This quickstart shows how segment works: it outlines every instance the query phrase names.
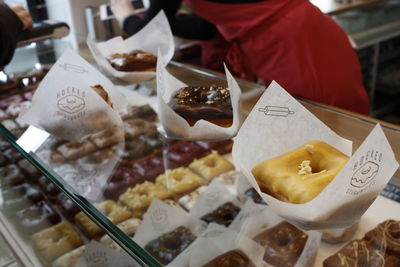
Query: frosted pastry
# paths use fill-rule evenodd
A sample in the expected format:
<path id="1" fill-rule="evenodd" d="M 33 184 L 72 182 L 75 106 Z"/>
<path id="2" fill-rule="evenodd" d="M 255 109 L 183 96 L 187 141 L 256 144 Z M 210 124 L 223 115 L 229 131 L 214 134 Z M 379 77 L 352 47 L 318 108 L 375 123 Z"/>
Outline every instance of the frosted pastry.
<path id="1" fill-rule="evenodd" d="M 273 266 L 280 267 L 291 267 L 295 265 L 299 258 L 306 244 L 308 238 L 307 234 L 285 221 L 284 221 L 271 228 L 268 229 L 254 237 L 254 241 L 261 245 L 261 246 L 265 247 L 264 261 L 265 261 Z"/>
<path id="2" fill-rule="evenodd" d="M 205 180 L 195 174 L 190 170 L 183 167 L 171 170 L 168 170 L 163 174 L 157 177 L 156 182 L 157 184 L 161 184 L 166 187 L 171 191 L 178 197 L 184 195 L 193 191 L 197 188 L 205 183 Z"/>
<path id="3" fill-rule="evenodd" d="M 264 161 L 256 165 L 252 170 L 254 176 L 262 191 L 275 197 L 283 201 L 300 204 L 308 202 L 314 198 L 329 184 L 345 165 L 349 158 L 343 153 L 326 143 L 321 141 L 310 141 L 297 149 L 283 154 L 274 158 Z"/>
<path id="4" fill-rule="evenodd" d="M 83 242 L 79 235 L 72 225 L 68 222 L 64 221 L 60 223 L 35 234 L 32 236 L 32 240 L 35 250 L 39 255 L 42 260 L 46 263 L 50 263 L 62 255 L 82 245 Z"/>
<path id="5" fill-rule="evenodd" d="M 199 197 L 206 191 L 208 187 L 206 186 L 201 186 L 194 191 L 182 197 L 178 200 L 178 203 L 183 206 L 186 210 L 190 211 L 192 209 L 196 202 Z"/>
<path id="6" fill-rule="evenodd" d="M 154 72 L 156 68 L 157 57 L 151 53 L 141 50 L 137 49 L 127 53 L 116 53 L 111 55 L 107 57 L 107 59 L 113 68 L 119 71 L 126 72 L 131 72 L 136 71 L 145 72 L 150 71 Z"/>
<path id="7" fill-rule="evenodd" d="M 190 169 L 204 178 L 209 181 L 215 177 L 221 174 L 229 171 L 234 169 L 234 165 L 214 151 L 207 156 L 193 161 L 189 166 Z"/>
<path id="8" fill-rule="evenodd" d="M 387 254 L 393 255 L 400 258 L 400 220 L 388 220 L 381 223 L 375 228 L 365 234 L 364 239 L 369 241 L 375 247 L 379 249 L 385 249 Z"/>
<path id="9" fill-rule="evenodd" d="M 201 217 L 201 221 L 202 220 L 208 223 L 214 223 L 223 225 L 227 227 L 231 224 L 234 219 L 238 214 L 240 212 L 240 208 L 230 202 L 227 202 L 211 212 Z"/>
<path id="10" fill-rule="evenodd" d="M 83 255 L 84 254 L 86 250 L 86 246 L 83 245 L 79 247 L 71 251 L 70 251 L 56 259 L 52 264 L 52 267 L 69 267 L 74 266 Z"/>
<path id="11" fill-rule="evenodd" d="M 166 265 L 169 263 L 184 250 L 193 242 L 196 238 L 190 230 L 185 227 L 181 226 L 170 232 L 164 234 L 158 238 L 151 241 L 144 246 L 145 250 L 149 252 L 154 258 L 158 260 L 161 264 Z"/>
<path id="12" fill-rule="evenodd" d="M 125 207 L 120 206 L 115 202 L 111 200 L 107 200 L 102 202 L 94 205 L 96 208 L 106 216 L 112 223 L 116 224 L 125 220 L 132 217 L 132 213 Z M 97 238 L 103 233 L 102 229 L 97 226 L 89 217 L 82 212 L 79 212 L 75 217 L 75 221 L 82 231 L 92 238 Z"/>
<path id="13" fill-rule="evenodd" d="M 241 251 L 237 249 L 226 252 L 219 256 L 202 266 L 203 267 L 252 267 L 256 267 L 252 261 Z"/>
<path id="14" fill-rule="evenodd" d="M 232 107 L 229 90 L 227 88 L 220 86 L 212 85 L 208 87 L 198 86 L 189 86 L 179 89 L 170 102 L 169 105 L 174 111 L 188 122 L 190 126 L 193 126 L 197 121 L 202 119 L 223 127 L 229 127 L 232 125 L 233 117 Z"/>
<path id="15" fill-rule="evenodd" d="M 151 202 L 153 198 L 157 198 L 163 200 L 170 198 L 171 196 L 170 192 L 168 191 L 166 187 L 160 184 L 155 184 L 151 182 L 146 182 L 137 185 L 133 188 L 129 188 L 125 193 L 120 196 L 119 201 L 128 207 L 133 211 L 143 211 L 147 209 Z"/>

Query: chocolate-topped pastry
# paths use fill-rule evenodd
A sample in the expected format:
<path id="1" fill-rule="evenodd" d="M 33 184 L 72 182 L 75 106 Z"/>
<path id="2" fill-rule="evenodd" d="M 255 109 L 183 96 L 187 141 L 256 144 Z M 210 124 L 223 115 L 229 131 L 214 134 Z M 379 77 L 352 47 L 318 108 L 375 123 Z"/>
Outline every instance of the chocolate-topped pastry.
<path id="1" fill-rule="evenodd" d="M 39 185 L 42 190 L 46 195 L 48 198 L 48 199 L 53 201 L 56 200 L 57 196 L 60 192 L 58 189 L 47 177 L 43 176 L 39 178 Z"/>
<path id="2" fill-rule="evenodd" d="M 240 211 L 240 208 L 230 202 L 227 202 L 216 209 L 210 213 L 207 214 L 201 217 L 201 220 L 208 222 L 206 223 L 211 223 L 211 222 L 223 225 L 227 227 L 229 226 Z"/>
<path id="3" fill-rule="evenodd" d="M 56 212 L 46 201 L 41 201 L 25 209 L 21 210 L 16 213 L 16 218 L 15 222 L 24 233 L 31 234 L 37 232 L 41 230 L 57 223 L 61 221 L 60 216 Z"/>
<path id="4" fill-rule="evenodd" d="M 2 191 L 3 198 L 3 202 L 4 210 L 8 212 L 15 212 L 27 206 L 29 206 L 40 201 L 44 199 L 44 197 L 42 193 L 31 185 L 27 183 L 24 183 Z"/>
<path id="5" fill-rule="evenodd" d="M 387 220 L 380 224 L 372 230 L 366 233 L 363 239 L 370 241 L 371 245 L 372 245 L 378 249 L 386 250 L 386 254 L 393 255 L 400 258 L 400 221 L 391 220 Z"/>
<path id="6" fill-rule="evenodd" d="M 2 187 L 3 189 L 7 188 L 24 183 L 25 182 L 25 178 L 21 171 L 20 170 L 17 165 L 13 164 L 12 164 L 5 166 L 0 169 L 0 174 Z"/>
<path id="7" fill-rule="evenodd" d="M 151 53 L 141 50 L 134 50 L 129 53 L 116 53 L 111 55 L 107 57 L 107 59 L 113 68 L 119 71 L 126 72 L 141 71 L 139 72 L 150 71 L 155 71 L 157 62 L 157 57 Z"/>
<path id="8" fill-rule="evenodd" d="M 107 103 L 112 109 L 113 107 L 113 105 L 111 99 L 108 94 L 107 91 L 100 85 L 98 84 L 90 87 Z"/>
<path id="9" fill-rule="evenodd" d="M 256 267 L 254 264 L 241 250 L 236 249 L 227 252 L 215 258 L 209 262 L 202 266 L 205 267 Z"/>
<path id="10" fill-rule="evenodd" d="M 232 150 L 233 142 L 230 138 L 229 140 L 217 141 L 196 141 L 196 145 L 197 144 L 204 149 L 208 151 L 216 150 L 218 153 L 222 155 L 226 154 L 231 153 Z"/>
<path id="11" fill-rule="evenodd" d="M 63 193 L 59 193 L 57 196 L 57 203 L 61 209 L 62 212 L 68 219 L 73 220 L 74 216 L 79 212 L 81 211 L 77 205 L 68 197 Z"/>
<path id="12" fill-rule="evenodd" d="M 129 187 L 133 187 L 137 184 L 144 182 L 144 178 L 135 173 L 131 168 L 121 167 L 116 170 L 111 178 L 107 183 L 107 184 L 106 188 L 104 192 L 104 196 L 109 199 L 116 200 L 117 200 L 120 195 L 126 191 Z"/>
<path id="13" fill-rule="evenodd" d="M 179 89 L 170 102 L 169 105 L 176 113 L 182 117 L 192 126 L 199 120 L 203 119 L 222 127 L 230 127 L 232 124 L 233 116 L 232 107 L 229 90 L 224 87 L 213 85 L 209 87 L 195 86 L 189 86 Z"/>
<path id="14" fill-rule="evenodd" d="M 137 106 L 129 106 L 127 109 L 126 113 L 121 116 L 123 120 L 125 120 L 135 118 L 140 118 L 144 119 L 148 121 L 153 121 L 157 120 L 157 116 L 156 112 L 152 109 L 150 105 L 146 104 L 147 105 Z"/>
<path id="15" fill-rule="evenodd" d="M 245 195 L 250 198 L 256 203 L 258 204 L 262 204 L 267 205 L 265 201 L 262 198 L 257 192 L 254 188 L 249 188 L 249 189 L 245 191 Z"/>
<path id="16" fill-rule="evenodd" d="M 199 158 L 203 156 L 207 152 L 199 146 L 195 142 L 184 141 L 180 141 L 170 145 L 164 149 L 163 154 L 166 160 L 167 168 L 172 169 L 180 167 L 189 165 L 195 158 Z"/>
<path id="17" fill-rule="evenodd" d="M 261 246 L 265 247 L 264 261 L 277 267 L 282 266 L 282 267 L 286 266 L 290 267 L 295 265 L 302 252 L 308 238 L 308 235 L 294 226 L 289 223 L 284 221 L 271 228 L 270 228 L 253 238 L 255 242 L 259 243 Z"/>
<path id="18" fill-rule="evenodd" d="M 385 255 L 385 251 L 380 249 L 375 248 L 369 241 L 363 240 L 354 240 L 350 242 L 335 254 L 331 256 L 324 260 L 323 265 L 325 267 L 340 267 L 357 266 L 392 267 L 396 267 L 400 266 L 400 259 L 396 257 L 392 256 Z"/>
<path id="19" fill-rule="evenodd" d="M 133 170 L 141 176 L 147 181 L 154 181 L 157 176 L 161 174 L 165 171 L 163 158 L 158 156 L 147 159 L 139 161 L 133 164 Z"/>
<path id="20" fill-rule="evenodd" d="M 181 226 L 170 232 L 164 234 L 158 238 L 151 241 L 144 247 L 150 254 L 162 264 L 165 265 L 169 264 L 170 262 L 184 250 L 197 238 L 187 227 Z"/>

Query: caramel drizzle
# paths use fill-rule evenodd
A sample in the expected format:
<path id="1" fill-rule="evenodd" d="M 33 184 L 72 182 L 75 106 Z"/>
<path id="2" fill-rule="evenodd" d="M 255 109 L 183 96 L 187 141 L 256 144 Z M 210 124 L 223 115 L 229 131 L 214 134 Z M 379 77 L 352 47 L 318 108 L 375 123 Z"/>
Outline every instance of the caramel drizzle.
<path id="1" fill-rule="evenodd" d="M 392 225 L 400 224 L 400 222 L 391 220 L 386 222 L 382 225 L 382 224 L 378 226 L 378 228 L 382 233 L 382 238 L 380 241 L 380 248 L 382 248 L 385 252 L 388 244 L 389 243 L 393 243 L 394 246 L 400 246 L 400 239 L 397 239 L 390 234 L 390 230 L 389 230 Z"/>
<path id="2" fill-rule="evenodd" d="M 366 255 L 366 261 L 368 264 L 371 260 L 371 254 L 366 244 L 367 243 L 354 241 L 352 244 L 353 247 L 352 250 L 354 253 L 354 259 L 343 254 L 339 252 L 337 255 L 339 259 L 342 266 L 351 267 L 356 267 L 358 266 L 358 262 L 360 255 L 359 255 L 359 251 L 361 251 L 361 255 Z M 375 251 L 376 254 L 381 258 L 382 262 L 385 262 L 384 253 L 381 252 L 383 251 Z"/>

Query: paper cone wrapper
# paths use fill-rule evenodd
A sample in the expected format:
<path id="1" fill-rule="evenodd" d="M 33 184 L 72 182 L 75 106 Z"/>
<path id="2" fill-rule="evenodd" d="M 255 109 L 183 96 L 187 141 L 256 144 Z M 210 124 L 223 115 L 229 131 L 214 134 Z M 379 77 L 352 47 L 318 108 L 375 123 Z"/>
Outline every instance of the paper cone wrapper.
<path id="1" fill-rule="evenodd" d="M 158 49 L 162 52 L 159 56 L 162 58 L 162 62 L 167 65 L 172 58 L 175 50 L 173 37 L 168 20 L 164 12 L 160 11 L 144 28 L 134 35 L 125 40 L 121 37 L 116 37 L 105 42 L 96 43 L 95 41 L 89 38 L 87 40 L 87 44 L 93 56 L 100 67 L 107 73 L 112 76 L 131 83 L 138 83 L 155 78 L 157 72 L 124 72 L 114 69 L 108 61 L 107 57 L 116 53 L 129 53 L 134 50 L 142 50 L 157 55 Z"/>
<path id="2" fill-rule="evenodd" d="M 351 157 L 351 142 L 340 137 L 314 116 L 280 86 L 276 82 L 272 82 L 250 113 L 234 140 L 233 153 L 233 160 L 247 178 L 251 184 L 275 212 L 286 219 L 304 229 L 316 229 L 345 228 L 358 221 L 362 215 L 373 202 L 396 171 L 399 165 L 389 144 L 379 124 L 373 129 L 355 153 Z M 324 141 L 350 157 L 349 161 L 330 183 L 312 200 L 303 204 L 293 204 L 281 201 L 262 192 L 251 171 L 257 164 L 297 148 L 313 140 Z"/>

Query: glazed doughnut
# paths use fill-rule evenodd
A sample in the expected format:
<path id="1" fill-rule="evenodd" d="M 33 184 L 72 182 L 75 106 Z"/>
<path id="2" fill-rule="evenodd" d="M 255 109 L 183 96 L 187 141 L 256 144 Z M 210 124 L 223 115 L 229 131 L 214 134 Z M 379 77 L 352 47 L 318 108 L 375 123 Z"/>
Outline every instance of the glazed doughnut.
<path id="1" fill-rule="evenodd" d="M 177 198 L 182 196 L 193 191 L 199 187 L 205 184 L 205 180 L 198 176 L 188 169 L 183 167 L 182 167 L 171 170 L 168 170 L 163 174 L 157 177 L 156 183 L 164 186 L 174 193 Z"/>
<path id="2" fill-rule="evenodd" d="M 348 161 L 348 157 L 338 150 L 326 143 L 321 141 L 310 141 L 297 149 L 283 154 L 274 158 L 261 162 L 251 170 L 258 184 L 263 192 L 271 195 L 283 201 L 300 204 L 308 202 L 314 198 L 329 184 L 345 165 Z"/>
<path id="3" fill-rule="evenodd" d="M 386 253 L 389 254 L 394 255 L 400 258 L 400 221 L 391 220 L 387 220 L 380 224 L 375 228 L 365 234 L 364 239 L 370 241 L 372 245 L 378 249 L 386 249 Z"/>

